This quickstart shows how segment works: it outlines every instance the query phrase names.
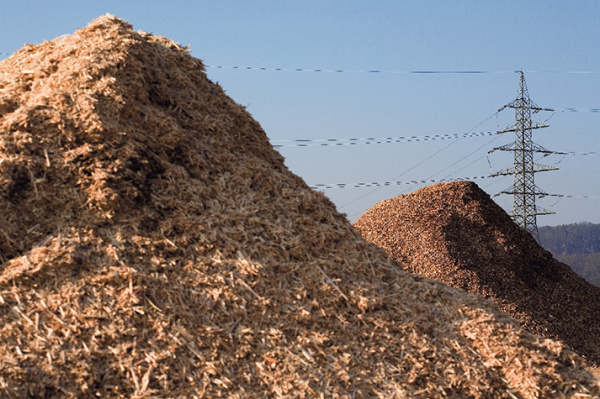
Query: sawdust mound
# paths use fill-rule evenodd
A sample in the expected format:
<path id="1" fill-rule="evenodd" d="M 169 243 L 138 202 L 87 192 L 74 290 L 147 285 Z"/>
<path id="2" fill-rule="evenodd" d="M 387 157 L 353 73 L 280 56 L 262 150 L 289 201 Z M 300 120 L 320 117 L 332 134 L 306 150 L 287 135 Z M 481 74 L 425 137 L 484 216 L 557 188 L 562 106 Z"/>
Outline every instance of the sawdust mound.
<path id="1" fill-rule="evenodd" d="M 130 24 L 105 15 L 69 36 L 23 49 L 0 63 L 0 256 L 0 391 L 2 397 L 181 397 L 363 397 L 549 397 L 582 394 L 600 395 L 597 381 L 583 368 L 579 357 L 559 343 L 531 335 L 473 296 L 404 272 L 382 250 L 363 240 L 331 202 L 288 171 L 258 124 L 217 85 L 207 79 L 201 62 L 167 39 L 132 30 Z"/>
<path id="2" fill-rule="evenodd" d="M 574 273 L 570 267 L 556 260 L 534 240 L 530 234 L 516 225 L 511 219 L 490 197 L 473 182 L 455 182 L 435 185 L 376 204 L 355 222 L 354 226 L 362 233 L 363 237 L 383 248 L 408 271 L 431 278 L 493 300 L 504 311 L 519 321 L 525 329 L 545 337 L 563 341 L 593 364 L 600 365 L 600 288 L 593 286 Z"/>

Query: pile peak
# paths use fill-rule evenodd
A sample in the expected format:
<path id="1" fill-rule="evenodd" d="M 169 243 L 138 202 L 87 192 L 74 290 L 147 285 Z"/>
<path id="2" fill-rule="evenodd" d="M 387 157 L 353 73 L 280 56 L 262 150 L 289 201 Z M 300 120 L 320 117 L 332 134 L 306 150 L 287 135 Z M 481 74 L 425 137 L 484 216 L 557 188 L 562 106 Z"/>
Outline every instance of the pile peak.
<path id="1" fill-rule="evenodd" d="M 444 397 L 448 396 L 531 397 L 600 393 L 600 388 L 576 355 L 558 343 L 529 335 L 493 308 L 471 296 L 404 272 L 381 250 L 363 240 L 323 194 L 314 191 L 288 170 L 257 122 L 205 75 L 203 64 L 171 40 L 134 30 L 128 23 L 105 15 L 69 36 L 24 48 L 0 63 L 0 255 L 0 392 L 6 397 L 320 397 Z"/>
<path id="2" fill-rule="evenodd" d="M 429 186 L 407 195 L 402 195 L 376 204 L 353 224 L 366 239 L 383 248 L 408 271 L 434 279 L 492 300 L 504 311 L 516 319 L 529 331 L 550 338 L 561 340 L 586 358 L 592 364 L 600 366 L 600 288 L 593 286 L 577 275 L 568 266 L 557 261 L 535 241 L 532 235 L 514 223 L 511 219 L 490 197 L 473 182 L 461 181 Z"/>

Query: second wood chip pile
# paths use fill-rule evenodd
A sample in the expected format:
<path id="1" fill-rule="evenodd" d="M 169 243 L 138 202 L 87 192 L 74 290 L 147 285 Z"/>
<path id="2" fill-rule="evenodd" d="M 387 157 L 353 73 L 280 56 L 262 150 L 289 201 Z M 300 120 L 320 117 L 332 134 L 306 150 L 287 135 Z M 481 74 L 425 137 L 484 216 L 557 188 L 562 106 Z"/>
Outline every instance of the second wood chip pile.
<path id="1" fill-rule="evenodd" d="M 409 272 L 434 279 L 492 300 L 504 311 L 520 322 L 525 329 L 542 336 L 560 340 L 585 357 L 592 366 L 600 366 L 600 288 L 592 285 L 573 272 L 570 267 L 556 260 L 536 242 L 533 236 L 515 224 L 504 210 L 473 182 L 462 181 L 429 186 L 407 195 L 402 195 L 376 204 L 353 224 L 366 239 L 383 248 Z"/>

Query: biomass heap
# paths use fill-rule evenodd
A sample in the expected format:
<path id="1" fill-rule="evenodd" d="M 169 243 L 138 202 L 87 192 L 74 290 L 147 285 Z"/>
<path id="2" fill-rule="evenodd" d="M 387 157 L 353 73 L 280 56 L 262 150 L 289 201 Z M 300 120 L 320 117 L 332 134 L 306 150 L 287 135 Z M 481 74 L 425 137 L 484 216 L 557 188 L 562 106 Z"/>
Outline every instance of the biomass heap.
<path id="1" fill-rule="evenodd" d="M 0 64 L 0 393 L 7 398 L 50 397 L 180 398 L 201 397 L 259 398 L 270 397 L 520 397 L 527 398 L 600 394 L 597 382 L 582 366 L 578 357 L 558 343 L 522 331 L 512 321 L 472 296 L 402 271 L 382 250 L 363 240 L 331 202 L 288 171 L 256 121 L 206 77 L 202 63 L 171 40 L 132 30 L 130 25 L 112 16 L 103 16 L 69 36 L 24 48 Z"/>
<path id="2" fill-rule="evenodd" d="M 504 311 L 519 321 L 525 329 L 548 338 L 561 340 L 587 359 L 593 365 L 600 366 L 600 289 L 588 283 L 568 266 L 555 260 L 549 252 L 543 249 L 529 233 L 514 223 L 508 215 L 482 190 L 473 182 L 462 181 L 438 184 L 376 204 L 357 220 L 354 225 L 366 239 L 383 248 L 408 271 L 434 279 L 492 300 Z"/>

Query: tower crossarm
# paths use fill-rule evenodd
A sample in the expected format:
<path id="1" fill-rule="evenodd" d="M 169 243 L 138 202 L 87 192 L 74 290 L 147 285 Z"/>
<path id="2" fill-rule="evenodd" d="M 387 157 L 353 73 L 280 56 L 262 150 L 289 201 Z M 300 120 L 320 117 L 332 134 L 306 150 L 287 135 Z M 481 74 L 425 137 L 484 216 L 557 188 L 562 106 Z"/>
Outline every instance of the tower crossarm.
<path id="1" fill-rule="evenodd" d="M 533 172 L 537 172 L 550 171 L 558 170 L 560 168 L 544 165 L 538 164 L 534 164 L 534 168 Z"/>
<path id="2" fill-rule="evenodd" d="M 555 109 L 538 107 L 530 101 L 530 107 L 527 107 L 535 113 L 542 111 L 548 111 L 553 112 L 557 111 Z M 507 104 L 500 108 L 497 112 L 500 112 L 507 108 L 514 108 L 512 109 L 520 108 L 524 108 L 524 106 L 522 105 L 515 105 L 514 101 L 508 104 Z"/>
<path id="3" fill-rule="evenodd" d="M 536 207 L 536 209 L 535 213 L 528 214 L 531 216 L 544 215 L 549 215 L 557 213 L 540 207 Z M 514 215 L 513 213 L 509 213 L 509 216 L 514 217 Z M 506 194 L 507 193 L 501 192 L 502 193 Z"/>
<path id="4" fill-rule="evenodd" d="M 522 126 L 524 127 L 518 126 L 513 126 L 499 131 L 496 133 L 501 134 L 511 132 L 518 132 L 524 130 L 537 129 L 549 127 L 549 125 L 539 123 L 531 126 Z"/>
<path id="5" fill-rule="evenodd" d="M 531 151 L 534 152 L 549 154 L 553 154 L 556 152 L 547 149 L 544 147 L 535 143 L 532 143 L 532 146 Z"/>
<path id="6" fill-rule="evenodd" d="M 514 143 L 511 143 L 496 147 L 491 150 L 487 152 L 490 153 L 491 153 L 495 151 L 514 151 L 515 149 Z"/>
<path id="7" fill-rule="evenodd" d="M 501 170 L 489 175 L 489 177 L 494 177 L 510 175 L 521 174 L 524 172 L 532 173 L 558 170 L 558 168 L 550 166 L 538 164 L 533 164 L 534 168 L 531 170 L 516 170 L 515 167 Z M 534 194 L 540 194 L 538 193 L 531 193 Z"/>
<path id="8" fill-rule="evenodd" d="M 511 169 L 504 169 L 496 172 L 488 176 L 491 177 L 496 177 L 500 176 L 513 175 L 515 172 L 514 168 L 509 168 Z"/>
<path id="9" fill-rule="evenodd" d="M 549 150 L 544 147 L 534 143 L 532 143 L 530 149 L 526 149 L 516 148 L 514 141 L 513 143 L 506 144 L 498 147 L 493 148 L 493 149 L 487 152 L 490 153 L 496 151 L 525 151 L 542 153 L 547 154 L 563 154 L 565 153 Z"/>
<path id="10" fill-rule="evenodd" d="M 540 207 L 536 207 L 536 215 L 548 215 L 555 214 L 555 212 L 548 210 L 545 209 Z"/>
<path id="11" fill-rule="evenodd" d="M 502 191 L 501 192 L 501 193 L 506 194 L 530 194 L 533 196 L 539 196 L 540 198 L 548 195 L 548 193 L 542 190 L 538 187 L 534 185 L 533 190 L 529 190 L 525 191 L 521 190 L 518 189 L 513 186 L 509 187 Z"/>

